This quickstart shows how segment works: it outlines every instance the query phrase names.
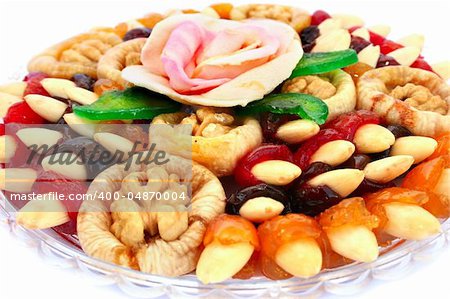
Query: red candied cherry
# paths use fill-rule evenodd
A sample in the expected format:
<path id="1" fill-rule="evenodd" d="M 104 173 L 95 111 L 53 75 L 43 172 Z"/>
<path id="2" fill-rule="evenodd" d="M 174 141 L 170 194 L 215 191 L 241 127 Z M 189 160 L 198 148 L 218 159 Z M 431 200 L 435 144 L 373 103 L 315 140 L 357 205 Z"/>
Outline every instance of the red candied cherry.
<path id="1" fill-rule="evenodd" d="M 326 12 L 322 10 L 318 10 L 314 12 L 311 18 L 311 25 L 319 25 L 324 21 L 331 18 L 331 16 Z"/>
<path id="2" fill-rule="evenodd" d="M 432 68 L 424 59 L 420 58 L 419 58 L 410 66 L 413 68 L 417 68 L 425 70 L 432 72 L 434 72 Z"/>
<path id="3" fill-rule="evenodd" d="M 25 101 L 14 104 L 10 107 L 4 119 L 4 123 L 10 123 L 33 124 L 43 124 L 47 122 L 44 119 L 31 109 L 29 105 Z"/>
<path id="4" fill-rule="evenodd" d="M 41 83 L 42 80 L 50 77 L 44 73 L 38 72 L 33 72 L 35 73 L 30 73 L 25 77 L 23 81 L 27 83 L 27 86 L 24 92 L 24 96 L 28 95 L 29 94 L 37 94 L 45 96 L 50 96 L 48 92 L 44 89 Z"/>
<path id="5" fill-rule="evenodd" d="M 341 115 L 326 125 L 325 128 L 333 129 L 341 133 L 344 140 L 352 141 L 356 131 L 360 127 L 367 124 L 380 124 L 380 118 L 374 113 L 369 111 L 363 110 L 352 112 Z"/>
<path id="6" fill-rule="evenodd" d="M 385 66 L 390 66 L 401 65 L 392 57 L 387 55 L 381 54 L 380 55 L 379 60 L 378 60 L 376 68 L 387 67 Z"/>
<path id="7" fill-rule="evenodd" d="M 374 45 L 376 46 L 377 45 L 381 46 L 382 43 L 386 40 L 385 37 L 382 36 L 376 33 L 369 31 L 370 38 L 370 42 Z"/>
<path id="8" fill-rule="evenodd" d="M 273 160 L 280 160 L 290 162 L 294 161 L 292 152 L 290 150 L 286 145 L 264 145 L 249 153 L 240 160 L 235 170 L 234 175 L 236 180 L 239 185 L 243 187 L 252 186 L 262 183 L 262 181 L 256 178 L 252 171 L 253 167 L 258 164 L 266 161 Z"/>
<path id="9" fill-rule="evenodd" d="M 386 55 L 398 49 L 403 48 L 403 46 L 402 45 L 387 39 L 383 41 L 383 42 L 380 46 L 380 52 L 385 55 Z"/>

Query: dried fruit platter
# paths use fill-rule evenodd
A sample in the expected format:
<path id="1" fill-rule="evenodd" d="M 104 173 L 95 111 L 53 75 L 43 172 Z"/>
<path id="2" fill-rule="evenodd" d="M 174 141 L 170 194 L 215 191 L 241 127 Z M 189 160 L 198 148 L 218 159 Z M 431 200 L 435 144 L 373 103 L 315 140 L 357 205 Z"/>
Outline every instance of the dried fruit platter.
<path id="1" fill-rule="evenodd" d="M 108 284 L 125 277 L 122 289 L 136 296 L 152 288 L 155 297 L 164 293 L 198 295 L 303 295 L 328 291 L 338 294 L 363 285 L 369 278 L 401 274 L 414 256 L 428 255 L 445 245 L 450 211 L 450 90 L 450 62 L 429 64 L 422 54 L 424 38 L 416 33 L 395 42 L 388 38 L 389 26 L 366 27 L 358 16 L 330 14 L 321 10 L 311 13 L 299 8 L 277 5 L 246 5 L 216 4 L 201 10 L 175 10 L 162 14 L 154 13 L 110 27 L 97 27 L 53 46 L 32 58 L 23 81 L 0 85 L 0 112 L 3 119 L 0 154 L 1 169 L 0 186 L 4 193 L 2 213 L 10 226 L 29 241 L 38 243 L 42 253 L 68 265 L 75 264 L 88 273 L 103 273 Z"/>

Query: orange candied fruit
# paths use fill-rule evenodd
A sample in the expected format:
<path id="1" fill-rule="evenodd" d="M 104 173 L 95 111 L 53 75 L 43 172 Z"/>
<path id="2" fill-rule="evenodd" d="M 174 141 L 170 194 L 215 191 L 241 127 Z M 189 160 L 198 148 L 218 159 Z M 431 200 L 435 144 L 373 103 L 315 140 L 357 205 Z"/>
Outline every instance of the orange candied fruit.
<path id="1" fill-rule="evenodd" d="M 284 244 L 303 238 L 311 238 L 316 239 L 320 238 L 322 232 L 318 223 L 314 218 L 300 214 L 290 214 L 282 216 L 278 216 L 264 223 L 258 227 L 258 234 L 261 244 L 260 261 L 261 272 L 267 277 L 274 280 L 286 279 L 292 276 L 276 264 L 275 259 L 277 250 Z"/>
<path id="2" fill-rule="evenodd" d="M 384 227 L 387 222 L 387 218 L 385 214 L 384 208 L 384 204 L 396 202 L 400 203 L 411 204 L 421 206 L 425 204 L 429 200 L 429 196 L 424 192 L 412 190 L 404 188 L 396 187 L 388 188 L 378 192 L 369 195 L 365 198 L 367 209 L 372 213 L 376 215 L 380 220 L 380 227 Z"/>
<path id="3" fill-rule="evenodd" d="M 182 13 L 187 14 L 195 14 L 200 13 L 200 11 L 193 9 L 184 9 L 183 8 Z"/>
<path id="4" fill-rule="evenodd" d="M 319 222 L 323 229 L 326 230 L 332 228 L 338 227 L 349 224 L 356 225 L 363 225 L 371 230 L 377 227 L 379 223 L 379 218 L 369 212 L 365 205 L 364 199 L 360 197 L 355 197 L 353 198 L 349 198 L 342 201 L 338 204 L 328 209 L 322 213 L 318 216 Z"/>
<path id="5" fill-rule="evenodd" d="M 244 242 L 248 242 L 254 246 L 257 250 L 259 247 L 259 242 L 256 229 L 254 225 L 249 221 L 241 217 L 236 215 L 232 215 L 222 214 L 211 221 L 207 228 L 203 242 L 205 247 L 214 241 L 217 241 L 224 245 L 234 244 Z"/>
<path id="6" fill-rule="evenodd" d="M 221 19 L 230 19 L 230 14 L 233 8 L 233 5 L 230 3 L 218 3 L 216 4 L 212 4 L 210 7 L 214 9 L 217 12 Z"/>
<path id="7" fill-rule="evenodd" d="M 119 37 L 123 38 L 128 31 L 129 31 L 128 24 L 124 22 L 122 22 L 118 24 L 114 27 L 115 32 Z"/>
<path id="8" fill-rule="evenodd" d="M 368 71 L 373 70 L 373 66 L 372 68 L 370 65 L 360 62 L 357 63 L 344 68 L 343 70 L 349 74 L 350 74 L 355 84 L 357 84 L 361 76 Z"/>
<path id="9" fill-rule="evenodd" d="M 148 28 L 152 29 L 155 25 L 164 19 L 164 16 L 160 14 L 156 13 L 151 13 L 146 15 L 142 18 L 137 19 L 137 21 L 147 28 Z"/>
<path id="10" fill-rule="evenodd" d="M 94 85 L 94 92 L 99 96 L 101 96 L 104 92 L 116 90 L 123 90 L 124 88 L 123 86 L 109 79 L 98 79 Z"/>
<path id="11" fill-rule="evenodd" d="M 436 140 L 438 143 L 438 145 L 435 151 L 427 160 L 431 160 L 441 156 L 450 155 L 450 133 L 446 133 L 437 137 Z"/>

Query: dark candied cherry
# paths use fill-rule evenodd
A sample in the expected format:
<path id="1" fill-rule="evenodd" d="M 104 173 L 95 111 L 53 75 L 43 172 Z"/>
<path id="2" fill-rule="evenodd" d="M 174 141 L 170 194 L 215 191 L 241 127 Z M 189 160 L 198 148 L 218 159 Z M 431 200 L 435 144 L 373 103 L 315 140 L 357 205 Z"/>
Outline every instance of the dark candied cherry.
<path id="1" fill-rule="evenodd" d="M 253 175 L 251 171 L 254 166 L 259 163 L 270 160 L 281 160 L 290 162 L 294 161 L 292 153 L 289 148 L 285 145 L 263 145 L 249 153 L 240 160 L 237 165 L 235 169 L 234 174 L 236 181 L 239 185 L 243 187 L 252 186 L 263 183 Z"/>
<path id="2" fill-rule="evenodd" d="M 334 168 L 330 165 L 322 162 L 314 162 L 310 164 L 306 170 L 302 172 L 301 176 L 295 181 L 294 186 L 294 190 L 296 186 L 300 186 L 317 176 L 326 172 L 328 172 L 332 170 Z"/>
<path id="3" fill-rule="evenodd" d="M 78 74 L 75 74 L 72 78 L 71 80 L 77 85 L 77 87 L 83 88 L 90 91 L 93 91 L 94 83 L 95 85 L 96 80 L 89 76 L 85 74 L 80 74 L 82 73 Z"/>
<path id="4" fill-rule="evenodd" d="M 366 179 L 364 179 L 360 185 L 358 187 L 349 197 L 360 197 L 370 193 L 372 193 L 388 188 L 395 187 L 395 186 L 394 182 L 390 182 L 383 184 L 378 183 L 370 181 Z"/>
<path id="5" fill-rule="evenodd" d="M 31 109 L 31 108 L 24 100 L 23 102 L 19 102 L 13 105 L 9 108 L 5 117 L 4 118 L 4 123 L 7 124 L 11 123 L 30 124 L 43 124 L 47 122 L 44 119 Z"/>
<path id="6" fill-rule="evenodd" d="M 101 172 L 112 165 L 118 162 L 120 157 L 117 156 L 113 158 L 112 154 L 105 157 L 104 151 L 110 153 L 102 146 L 96 142 L 89 138 L 85 137 L 76 137 L 78 138 L 70 139 L 65 141 L 57 147 L 57 152 L 62 153 L 72 153 L 80 158 L 83 162 L 85 164 L 88 175 L 88 178 L 93 179 Z"/>
<path id="7" fill-rule="evenodd" d="M 385 37 L 382 36 L 376 33 L 369 31 L 370 39 L 370 41 L 373 45 L 378 46 L 376 45 L 381 46 L 382 43 L 386 40 Z"/>
<path id="8" fill-rule="evenodd" d="M 353 154 L 349 159 L 339 166 L 339 168 L 346 169 L 350 168 L 352 169 L 356 169 L 363 170 L 367 164 L 371 162 L 371 158 L 367 155 L 363 154 L 356 153 L 358 154 Z"/>
<path id="9" fill-rule="evenodd" d="M 401 65 L 392 57 L 387 55 L 381 54 L 378 60 L 376 68 L 380 68 L 388 66 L 392 66 Z"/>
<path id="10" fill-rule="evenodd" d="M 432 68 L 424 59 L 420 58 L 419 58 L 409 67 L 416 68 L 417 68 L 425 70 L 432 72 L 434 72 Z"/>
<path id="11" fill-rule="evenodd" d="M 315 45 L 315 41 L 320 35 L 320 31 L 318 27 L 319 26 L 313 25 L 306 28 L 301 32 L 300 37 L 302 42 L 303 48 L 305 52 L 310 52 L 314 46 Z"/>
<path id="12" fill-rule="evenodd" d="M 314 42 L 310 44 L 306 44 L 302 45 L 303 51 L 306 53 L 311 53 L 311 52 L 315 46 L 317 44 Z"/>
<path id="13" fill-rule="evenodd" d="M 42 80 L 49 77 L 47 74 L 39 72 L 33 72 L 35 73 L 30 73 L 25 77 L 23 81 L 27 83 L 27 87 L 26 87 L 23 95 L 25 96 L 29 94 L 37 94 L 45 96 L 50 96 L 48 92 L 44 89 L 41 83 Z"/>
<path id="14" fill-rule="evenodd" d="M 343 139 L 343 137 L 341 133 L 333 129 L 323 129 L 316 135 L 304 142 L 299 148 L 294 155 L 294 160 L 297 165 L 302 169 L 306 169 L 310 164 L 311 158 L 318 149 L 327 142 Z"/>
<path id="15" fill-rule="evenodd" d="M 310 216 L 316 216 L 318 215 L 327 209 L 339 203 L 342 199 L 337 193 L 327 186 L 322 186 L 314 187 L 307 184 L 304 184 L 295 189 L 291 190 L 292 195 L 291 204 L 291 208 L 294 213 L 301 213 Z"/>
<path id="16" fill-rule="evenodd" d="M 413 135 L 411 131 L 405 127 L 398 125 L 388 125 L 386 128 L 394 135 L 396 139 L 403 137 L 409 136 Z"/>
<path id="17" fill-rule="evenodd" d="M 348 141 L 352 141 L 357 130 L 360 127 L 367 124 L 380 124 L 380 118 L 374 113 L 369 111 L 363 110 L 351 112 L 339 116 L 335 119 L 328 123 L 325 128 L 333 129 L 341 133 L 344 139 Z"/>
<path id="18" fill-rule="evenodd" d="M 350 48 L 354 50 L 358 53 L 371 44 L 370 42 L 363 38 L 358 36 L 353 36 L 352 35 Z"/>
<path id="19" fill-rule="evenodd" d="M 402 45 L 386 39 L 383 42 L 380 46 L 380 52 L 385 55 L 386 55 L 396 50 L 404 47 Z"/>
<path id="20" fill-rule="evenodd" d="M 380 160 L 385 158 L 389 157 L 391 152 L 391 148 L 390 148 L 378 153 L 369 154 L 370 157 L 372 161 Z"/>
<path id="21" fill-rule="evenodd" d="M 324 21 L 331 18 L 331 16 L 326 12 L 322 10 L 318 10 L 314 12 L 311 18 L 311 25 L 319 25 Z"/>
<path id="22" fill-rule="evenodd" d="M 264 113 L 260 119 L 260 123 L 265 141 L 268 142 L 277 143 L 281 141 L 275 136 L 279 127 L 288 122 L 292 120 L 298 119 L 298 117 L 294 115 L 285 115 L 270 113 Z"/>
<path id="23" fill-rule="evenodd" d="M 275 200 L 283 204 L 284 208 L 281 214 L 290 213 L 290 200 L 288 194 L 283 189 L 262 183 L 254 186 L 247 187 L 236 192 L 229 197 L 226 202 L 226 206 L 225 210 L 227 214 L 238 215 L 241 208 L 248 200 L 253 199 L 259 197 L 267 197 Z"/>
<path id="24" fill-rule="evenodd" d="M 126 33 L 124 37 L 123 38 L 124 41 L 126 41 L 138 38 L 145 38 L 149 37 L 152 31 L 152 30 L 148 28 L 142 27 L 143 28 L 138 28 L 132 29 Z"/>

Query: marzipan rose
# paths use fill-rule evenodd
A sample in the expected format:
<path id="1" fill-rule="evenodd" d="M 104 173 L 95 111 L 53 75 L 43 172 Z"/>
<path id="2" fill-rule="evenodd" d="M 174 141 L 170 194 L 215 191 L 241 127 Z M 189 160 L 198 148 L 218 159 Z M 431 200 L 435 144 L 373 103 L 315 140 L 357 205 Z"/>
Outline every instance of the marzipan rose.
<path id="1" fill-rule="evenodd" d="M 124 79 L 134 84 L 168 96 L 177 101 L 188 104 L 222 107 L 245 105 L 252 101 L 262 98 L 289 77 L 303 54 L 301 43 L 296 32 L 286 24 L 270 20 L 250 20 L 243 22 L 216 19 L 201 15 L 176 15 L 157 24 L 141 53 L 142 66 L 133 66 L 125 68 L 122 73 Z"/>

